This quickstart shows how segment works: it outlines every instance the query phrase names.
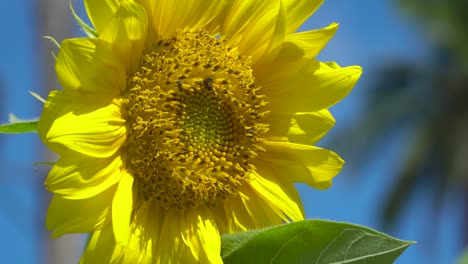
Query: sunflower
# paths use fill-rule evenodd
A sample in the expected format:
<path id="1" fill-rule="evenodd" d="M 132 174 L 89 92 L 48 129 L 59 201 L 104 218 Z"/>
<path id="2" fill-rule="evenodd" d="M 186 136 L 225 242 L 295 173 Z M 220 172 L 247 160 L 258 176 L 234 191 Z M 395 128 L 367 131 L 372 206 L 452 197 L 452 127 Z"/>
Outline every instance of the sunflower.
<path id="1" fill-rule="evenodd" d="M 63 89 L 51 91 L 45 104 L 39 123 L 39 135 L 46 145 L 60 156 L 46 180 L 46 188 L 54 194 L 49 208 L 46 223 L 56 237 L 68 233 L 93 232 L 81 263 L 222 263 L 220 255 L 220 234 L 244 231 L 304 219 L 303 207 L 293 183 L 303 183 L 318 189 L 327 189 L 345 162 L 334 152 L 313 146 L 336 122 L 327 109 L 347 95 L 357 81 L 362 71 L 359 66 L 341 67 L 335 63 L 321 63 L 314 58 L 337 30 L 336 22 L 322 29 L 293 33 L 323 2 L 318 0 L 240 0 L 218 1 L 184 0 L 151 1 L 85 0 L 87 13 L 94 27 L 89 38 L 66 39 L 62 42 L 56 61 L 56 72 Z"/>

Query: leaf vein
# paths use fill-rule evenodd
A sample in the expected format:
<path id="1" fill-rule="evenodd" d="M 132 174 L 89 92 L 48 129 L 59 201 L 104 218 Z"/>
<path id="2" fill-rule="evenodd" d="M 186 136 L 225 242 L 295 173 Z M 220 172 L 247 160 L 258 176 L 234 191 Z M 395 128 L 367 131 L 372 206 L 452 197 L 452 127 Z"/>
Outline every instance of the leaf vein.
<path id="1" fill-rule="evenodd" d="M 278 256 L 285 247 L 290 243 L 296 239 L 301 236 L 305 233 L 309 231 L 309 229 L 307 229 L 305 230 L 293 237 L 287 241 L 282 245 L 273 257 L 269 263 L 272 264 L 273 262 Z"/>

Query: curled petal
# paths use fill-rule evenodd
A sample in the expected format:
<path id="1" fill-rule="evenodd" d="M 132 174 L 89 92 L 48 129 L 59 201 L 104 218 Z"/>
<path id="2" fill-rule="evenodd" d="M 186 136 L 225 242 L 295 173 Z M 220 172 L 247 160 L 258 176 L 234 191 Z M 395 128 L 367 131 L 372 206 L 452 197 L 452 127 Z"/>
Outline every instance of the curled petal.
<path id="1" fill-rule="evenodd" d="M 79 91 L 87 93 L 95 93 L 102 97 L 112 98 L 120 94 L 121 91 L 125 89 L 126 79 L 125 67 L 121 63 L 113 49 L 111 44 L 100 39 L 94 38 L 80 38 L 78 39 L 67 39 L 63 41 L 57 57 L 55 68 L 59 80 L 65 90 L 75 91 Z"/>
<path id="2" fill-rule="evenodd" d="M 295 189 L 293 192 L 291 188 L 286 188 L 279 182 L 270 177 L 266 177 L 256 174 L 252 180 L 251 185 L 258 195 L 268 202 L 273 210 L 287 222 L 292 221 L 299 221 L 304 219 L 304 214 L 302 209 L 302 205 Z"/>
<path id="3" fill-rule="evenodd" d="M 135 72 L 139 63 L 144 47 L 146 41 L 148 22 L 146 11 L 142 6 L 131 1 L 121 1 L 120 5 L 100 34 L 100 39 L 101 39 L 112 44 L 114 52 L 118 55 L 115 57 L 120 59 L 120 63 L 125 66 L 126 72 L 129 75 Z"/>
<path id="4" fill-rule="evenodd" d="M 271 97 L 271 108 L 275 111 L 292 113 L 301 112 L 311 112 L 331 107 L 345 97 L 353 88 L 362 73 L 362 68 L 358 66 L 353 66 L 341 68 L 332 68 L 328 65 L 323 63 L 318 63 L 312 60 L 310 65 L 307 65 L 296 72 L 289 72 L 289 76 L 285 76 L 283 81 L 274 84 L 270 82 L 271 87 L 264 91 Z"/>
<path id="5" fill-rule="evenodd" d="M 286 177 L 290 178 L 294 182 L 300 182 L 305 183 L 312 187 L 319 189 L 328 189 L 332 184 L 332 180 L 342 169 L 344 162 L 337 154 L 331 151 L 313 146 L 286 142 L 281 142 L 265 141 L 264 146 L 267 151 L 261 155 L 260 159 L 270 161 L 270 166 L 274 167 L 277 171 Z"/>
<path id="6" fill-rule="evenodd" d="M 93 24 L 97 32 L 100 33 L 102 30 L 110 20 L 113 15 L 119 7 L 119 0 L 98 0 L 100 1 L 92 0 L 84 0 L 85 6 L 88 16 Z"/>
<path id="7" fill-rule="evenodd" d="M 121 116 L 121 110 L 118 104 L 88 95 L 82 96 L 59 91 L 52 91 L 49 96 L 44 106 L 44 109 L 38 125 L 38 131 L 41 138 L 50 148 L 59 154 L 63 154 L 69 149 L 93 157 L 104 158 L 109 157 L 116 153 L 125 140 L 126 136 L 125 120 Z"/>

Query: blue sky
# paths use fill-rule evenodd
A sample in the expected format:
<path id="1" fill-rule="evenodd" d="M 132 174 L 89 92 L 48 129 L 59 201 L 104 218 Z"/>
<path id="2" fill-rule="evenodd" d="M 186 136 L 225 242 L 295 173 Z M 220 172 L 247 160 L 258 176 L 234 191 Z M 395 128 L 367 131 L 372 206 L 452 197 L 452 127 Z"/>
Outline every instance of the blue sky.
<path id="1" fill-rule="evenodd" d="M 426 61 L 428 54 L 427 45 L 419 27 L 409 23 L 409 19 L 399 14 L 392 1 L 356 0 L 352 1 L 326 1 L 316 14 L 305 23 L 301 30 L 323 27 L 332 22 L 340 22 L 340 29 L 319 57 L 323 61 L 336 61 L 342 65 L 361 65 L 364 69 L 364 74 L 353 92 L 342 102 L 331 109 L 338 123 L 331 133 L 345 129 L 360 116 L 375 66 L 383 62 L 394 60 L 415 61 Z M 0 135 L 0 229 L 4 238 L 0 244 L 3 263 L 37 263 L 45 249 L 40 247 L 42 236 L 45 230 L 42 208 L 38 198 L 43 190 L 42 182 L 44 175 L 33 170 L 33 163 L 43 159 L 37 156 L 42 145 L 36 134 L 26 135 Z M 38 16 L 35 7 L 37 1 L 27 0 L 16 0 L 0 6 L 1 14 L 0 21 L 3 37 L 0 43 L 0 85 L 4 87 L 0 94 L 4 100 L 0 106 L 0 123 L 7 122 L 9 111 L 22 119 L 39 116 L 41 103 L 28 95 L 27 90 L 41 90 L 39 77 L 41 66 L 38 55 L 41 38 L 36 27 Z M 336 179 L 332 188 L 324 192 L 299 186 L 308 217 L 351 222 L 377 228 L 376 213 L 401 159 L 400 149 L 405 143 L 405 133 L 401 132 L 379 146 L 379 156 L 370 161 L 362 177 L 352 177 L 346 167 Z M 453 263 L 462 240 L 456 227 L 462 224 L 458 205 L 453 202 L 457 197 L 449 197 L 441 214 L 442 228 L 432 228 L 433 234 L 427 232 L 435 220 L 428 219 L 431 206 L 424 193 L 418 193 L 409 204 L 398 231 L 392 234 L 402 239 L 417 240 L 418 244 L 406 251 L 397 263 Z M 431 241 L 436 234 L 439 241 Z M 326 139 L 320 145 L 327 146 Z M 80 1 L 75 1 L 76 6 L 80 5 Z"/>

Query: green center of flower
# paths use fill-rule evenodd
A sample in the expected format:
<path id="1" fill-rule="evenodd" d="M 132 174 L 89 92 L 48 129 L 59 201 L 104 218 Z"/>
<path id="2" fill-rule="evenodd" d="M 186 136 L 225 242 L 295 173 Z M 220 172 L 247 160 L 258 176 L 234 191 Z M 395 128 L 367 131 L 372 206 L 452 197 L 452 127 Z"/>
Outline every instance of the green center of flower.
<path id="1" fill-rule="evenodd" d="M 250 161 L 260 149 L 258 143 L 269 127 L 261 121 L 266 114 L 264 96 L 256 93 L 260 89 L 255 83 L 249 59 L 241 56 L 224 41 L 219 40 L 205 30 L 195 32 L 177 31 L 171 38 L 160 41 L 144 56 L 136 73 L 128 79 L 128 88 L 123 100 L 128 128 L 128 138 L 126 146 L 127 168 L 135 177 L 139 194 L 146 200 L 158 200 L 163 208 L 176 208 L 180 209 L 204 205 L 213 206 L 218 201 L 239 194 L 239 188 L 249 180 L 249 174 L 254 168 Z"/>

